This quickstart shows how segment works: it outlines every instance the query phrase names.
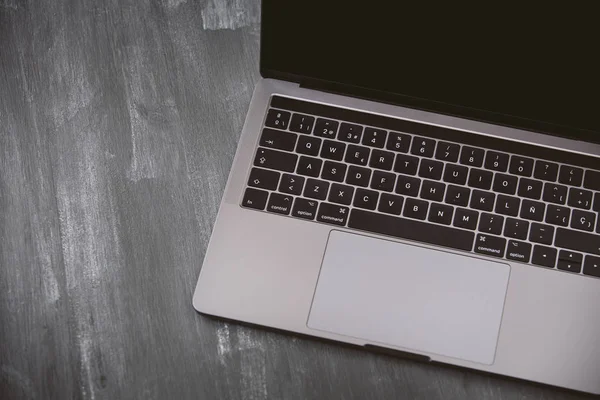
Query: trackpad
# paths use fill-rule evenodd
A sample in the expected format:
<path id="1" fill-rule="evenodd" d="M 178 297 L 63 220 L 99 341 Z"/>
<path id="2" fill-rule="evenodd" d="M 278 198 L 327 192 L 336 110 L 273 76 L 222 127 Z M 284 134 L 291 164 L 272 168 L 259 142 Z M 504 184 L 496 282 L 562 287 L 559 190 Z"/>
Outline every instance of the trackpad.
<path id="1" fill-rule="evenodd" d="M 332 231 L 330 235 L 308 321 L 309 328 L 361 339 L 372 345 L 388 345 L 418 352 L 441 355 L 489 365 L 493 364 L 510 271 L 510 267 L 506 264 L 409 245 L 336 231 Z"/>

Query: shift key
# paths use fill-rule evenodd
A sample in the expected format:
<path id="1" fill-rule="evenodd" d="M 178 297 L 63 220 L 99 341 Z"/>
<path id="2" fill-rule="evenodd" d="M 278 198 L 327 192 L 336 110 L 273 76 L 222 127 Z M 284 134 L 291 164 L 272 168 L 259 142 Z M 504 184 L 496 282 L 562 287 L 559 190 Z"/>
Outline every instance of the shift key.
<path id="1" fill-rule="evenodd" d="M 263 148 L 259 148 L 254 159 L 254 165 L 265 168 L 288 172 L 294 172 L 297 162 L 298 156 L 294 154 L 277 151 Z"/>
<path id="2" fill-rule="evenodd" d="M 556 233 L 555 246 L 562 248 L 596 255 L 600 255 L 600 235 L 596 234 L 562 228 L 558 228 Z"/>

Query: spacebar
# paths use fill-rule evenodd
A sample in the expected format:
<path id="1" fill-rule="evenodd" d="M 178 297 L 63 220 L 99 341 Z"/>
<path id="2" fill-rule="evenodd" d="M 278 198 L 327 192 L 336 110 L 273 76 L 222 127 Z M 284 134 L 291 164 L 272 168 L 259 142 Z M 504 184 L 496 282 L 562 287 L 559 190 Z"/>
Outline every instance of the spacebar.
<path id="1" fill-rule="evenodd" d="M 361 210 L 357 209 L 353 209 L 351 213 L 348 226 L 357 229 L 379 234 L 393 236 L 399 238 L 417 241 L 461 250 L 472 251 L 474 240 L 474 233 L 468 231 L 456 229 L 439 225 L 435 225 L 413 220 L 384 215 Z"/>

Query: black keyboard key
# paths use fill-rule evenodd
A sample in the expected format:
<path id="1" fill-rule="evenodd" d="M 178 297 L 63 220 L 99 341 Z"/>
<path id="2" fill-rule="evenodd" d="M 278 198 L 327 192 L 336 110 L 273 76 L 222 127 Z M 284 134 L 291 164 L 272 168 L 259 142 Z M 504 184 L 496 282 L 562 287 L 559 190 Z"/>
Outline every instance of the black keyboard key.
<path id="1" fill-rule="evenodd" d="M 475 230 L 477 226 L 479 217 L 479 213 L 475 211 L 469 209 L 461 208 L 456 208 L 453 224 L 456 227 L 472 230 Z"/>
<path id="2" fill-rule="evenodd" d="M 383 148 L 386 142 L 387 131 L 383 130 L 383 129 L 367 127 L 364 131 L 362 142 L 363 145 L 380 148 Z"/>
<path id="3" fill-rule="evenodd" d="M 464 187 L 449 185 L 447 189 L 445 200 L 446 203 L 451 204 L 457 206 L 461 206 L 466 207 L 468 204 L 470 192 L 470 189 Z"/>
<path id="4" fill-rule="evenodd" d="M 402 196 L 398 196 L 390 194 L 384 193 L 381 197 L 379 203 L 378 211 L 389 214 L 400 215 L 402 210 L 404 199 Z"/>
<path id="5" fill-rule="evenodd" d="M 504 215 L 516 217 L 518 214 L 521 201 L 519 198 L 510 196 L 502 195 L 498 195 L 496 202 L 495 212 L 499 214 Z"/>
<path id="6" fill-rule="evenodd" d="M 305 219 L 312 220 L 315 218 L 317 210 L 318 205 L 318 201 L 301 198 L 295 198 L 294 205 L 292 211 L 292 216 Z"/>
<path id="7" fill-rule="evenodd" d="M 506 194 L 512 195 L 516 194 L 518 177 L 497 173 L 494 179 L 493 189 L 494 191 Z"/>
<path id="8" fill-rule="evenodd" d="M 398 175 L 396 183 L 396 190 L 395 188 L 396 193 L 414 197 L 418 196 L 421 183 L 421 179 Z"/>
<path id="9" fill-rule="evenodd" d="M 322 172 L 321 177 L 323 179 L 339 182 L 343 182 L 345 178 L 347 168 L 347 164 L 338 163 L 331 161 L 325 161 Z"/>
<path id="10" fill-rule="evenodd" d="M 554 248 L 539 245 L 535 245 L 533 251 L 532 264 L 548 268 L 554 268 L 556 263 L 557 254 L 557 250 Z"/>
<path id="11" fill-rule="evenodd" d="M 298 158 L 298 155 L 263 148 L 259 148 L 256 154 L 254 161 L 255 166 L 287 172 L 294 172 Z"/>
<path id="12" fill-rule="evenodd" d="M 296 144 L 297 136 L 293 133 L 276 130 L 274 129 L 264 128 L 262 132 L 259 145 L 265 147 L 267 147 L 287 151 L 293 151 Z"/>
<path id="13" fill-rule="evenodd" d="M 499 216 L 494 214 L 482 213 L 480 217 L 478 230 L 484 233 L 488 233 L 496 235 L 501 235 L 504 221 L 504 217 Z"/>
<path id="14" fill-rule="evenodd" d="M 396 175 L 391 173 L 380 171 L 374 171 L 370 187 L 374 189 L 391 192 L 394 188 L 396 177 Z"/>
<path id="15" fill-rule="evenodd" d="M 254 209 L 261 210 L 265 208 L 267 202 L 268 192 L 262 190 L 251 188 L 247 188 L 244 195 L 241 206 Z"/>
<path id="16" fill-rule="evenodd" d="M 248 181 L 248 186 L 265 189 L 271 190 L 275 190 L 279 181 L 280 173 L 273 171 L 257 168 L 252 168 Z"/>
<path id="17" fill-rule="evenodd" d="M 592 232 L 595 230 L 596 224 L 596 215 L 595 213 L 574 209 L 572 215 L 571 224 L 571 228 Z"/>
<path id="18" fill-rule="evenodd" d="M 284 195 L 276 193 L 271 193 L 266 210 L 270 212 L 276 213 L 284 215 L 289 215 L 292 205 L 293 201 L 293 197 L 289 195 Z"/>
<path id="19" fill-rule="evenodd" d="M 475 246 L 475 252 L 481 254 L 500 258 L 504 257 L 505 250 L 506 246 L 506 239 L 499 237 L 494 236 L 487 234 L 478 234 L 476 239 Z"/>
<path id="20" fill-rule="evenodd" d="M 592 205 L 593 197 L 593 193 L 587 190 L 575 188 L 571 188 L 569 191 L 568 201 L 568 205 L 572 207 L 583 209 L 589 209 Z"/>
<path id="21" fill-rule="evenodd" d="M 388 139 L 386 148 L 392 151 L 406 153 L 409 151 L 411 139 L 411 136 L 407 134 L 396 132 L 389 132 Z"/>
<path id="22" fill-rule="evenodd" d="M 394 169 L 395 172 L 410 175 L 415 175 L 417 171 L 419 160 L 417 157 L 409 156 L 410 155 L 397 154 L 396 157 Z"/>
<path id="23" fill-rule="evenodd" d="M 446 142 L 439 141 L 437 146 L 435 158 L 444 161 L 453 163 L 458 161 L 460 150 L 460 145 Z"/>
<path id="24" fill-rule="evenodd" d="M 406 217 L 418 219 L 423 220 L 427 217 L 428 205 L 427 201 L 417 200 L 419 199 L 407 198 L 405 204 L 404 211 L 403 215 Z"/>
<path id="25" fill-rule="evenodd" d="M 466 184 L 468 175 L 468 168 L 466 167 L 454 164 L 446 164 L 444 175 L 444 181 L 448 183 L 454 183 L 452 184 L 462 185 Z"/>
<path id="26" fill-rule="evenodd" d="M 421 198 L 434 201 L 442 202 L 444 198 L 444 194 L 446 186 L 445 184 L 428 180 L 424 180 L 422 184 L 421 193 Z"/>
<path id="27" fill-rule="evenodd" d="M 545 208 L 546 207 L 544 203 L 524 199 L 522 202 L 520 217 L 525 219 L 537 221 L 542 221 L 544 216 Z"/>
<path id="28" fill-rule="evenodd" d="M 600 212 L 600 193 L 596 193 L 593 205 L 593 210 L 599 212 Z"/>
<path id="29" fill-rule="evenodd" d="M 370 149 L 366 147 L 353 145 L 349 145 L 346 153 L 345 160 L 347 163 L 359 165 L 367 165 L 368 159 L 369 159 Z"/>
<path id="30" fill-rule="evenodd" d="M 317 216 L 317 221 L 335 225 L 344 226 L 346 225 L 349 213 L 349 208 L 342 206 L 333 204 L 325 203 L 320 203 L 319 210 Z"/>
<path id="31" fill-rule="evenodd" d="M 565 260 L 574 262 L 582 264 L 583 260 L 583 255 L 580 253 L 578 253 L 566 250 L 560 250 L 559 255 L 559 259 L 561 260 Z"/>
<path id="32" fill-rule="evenodd" d="M 585 174 L 584 184 L 583 185 L 585 188 L 597 191 L 600 191 L 600 171 L 587 170 Z"/>
<path id="33" fill-rule="evenodd" d="M 507 218 L 504 228 L 504 236 L 515 239 L 526 240 L 528 235 L 529 227 L 529 222 L 522 220 L 511 218 Z"/>
<path id="34" fill-rule="evenodd" d="M 423 159 L 420 164 L 419 171 L 419 176 L 424 178 L 436 180 L 440 180 L 442 176 L 442 173 L 445 165 L 441 162 L 436 161 L 427 159 Z"/>
<path id="35" fill-rule="evenodd" d="M 473 168 L 470 172 L 468 184 L 471 187 L 487 190 L 491 188 L 492 183 L 493 173 L 489 171 Z"/>
<path id="36" fill-rule="evenodd" d="M 300 136 L 296 148 L 296 152 L 307 155 L 314 156 L 318 156 L 319 152 L 321 146 L 322 140 L 318 138 L 310 136 Z"/>
<path id="37" fill-rule="evenodd" d="M 545 183 L 544 187 L 543 198 L 544 201 L 556 204 L 565 204 L 567 197 L 567 186 L 559 185 L 551 183 Z"/>
<path id="38" fill-rule="evenodd" d="M 339 130 L 338 136 L 338 140 L 356 144 L 360 143 L 361 137 L 362 137 L 363 127 L 359 125 L 352 124 L 346 123 L 342 123 Z"/>
<path id="39" fill-rule="evenodd" d="M 391 170 L 393 165 L 394 159 L 394 153 L 382 150 L 374 149 L 372 152 L 370 161 L 369 165 L 373 168 L 381 169 L 386 170 Z"/>
<path id="40" fill-rule="evenodd" d="M 463 145 L 460 158 L 460 164 L 467 165 L 473 167 L 481 167 L 483 163 L 485 152 L 483 149 L 466 146 Z"/>
<path id="41" fill-rule="evenodd" d="M 324 140 L 321 152 L 321 157 L 329 160 L 342 161 L 346 145 L 340 142 L 328 140 Z"/>
<path id="42" fill-rule="evenodd" d="M 518 196 L 536 200 L 538 200 L 541 198 L 543 185 L 542 182 L 525 178 L 521 178 L 519 183 Z"/>
<path id="43" fill-rule="evenodd" d="M 546 214 L 545 222 L 550 224 L 562 226 L 568 226 L 569 224 L 571 211 L 568 207 L 549 204 L 547 207 Z"/>
<path id="44" fill-rule="evenodd" d="M 328 182 L 314 179 L 308 179 L 304 191 L 304 197 L 320 200 L 324 200 L 327 196 L 328 189 L 330 184 Z"/>
<path id="45" fill-rule="evenodd" d="M 301 195 L 303 187 L 305 181 L 304 177 L 288 174 L 283 174 L 281 181 L 279 185 L 279 191 L 284 193 L 296 195 Z"/>
<path id="46" fill-rule="evenodd" d="M 581 186 L 583 179 L 583 169 L 564 165 L 561 165 L 558 179 L 559 183 L 574 186 Z"/>
<path id="47" fill-rule="evenodd" d="M 412 144 L 411 153 L 419 156 L 431 158 L 433 156 L 435 148 L 435 144 L 436 144 L 435 140 L 421 137 L 415 137 Z"/>
<path id="48" fill-rule="evenodd" d="M 532 242 L 550 245 L 552 244 L 554 235 L 554 227 L 547 225 L 540 224 L 536 223 L 532 223 L 529 235 L 529 240 Z"/>
<path id="49" fill-rule="evenodd" d="M 501 153 L 493 151 L 488 151 L 486 157 L 484 167 L 487 169 L 492 170 L 498 172 L 506 172 L 508 168 L 509 160 L 509 154 Z"/>
<path id="50" fill-rule="evenodd" d="M 530 261 L 532 245 L 528 243 L 515 240 L 509 240 L 508 243 L 506 255 L 506 258 L 510 260 L 526 263 Z"/>
<path id="51" fill-rule="evenodd" d="M 597 277 L 600 277 L 600 257 L 596 257 L 588 255 L 587 255 L 585 259 L 583 273 L 586 275 Z"/>
<path id="52" fill-rule="evenodd" d="M 554 245 L 562 248 L 596 255 L 600 255 L 600 235 L 579 231 L 562 228 L 558 228 L 556 234 Z"/>
<path id="53" fill-rule="evenodd" d="M 310 134 L 312 131 L 314 125 L 315 119 L 314 117 L 301 114 L 294 113 L 292 116 L 289 128 L 291 132 L 292 131 L 305 134 Z"/>
<path id="54" fill-rule="evenodd" d="M 378 203 L 379 194 L 377 192 L 370 190 L 360 188 L 356 190 L 356 195 L 355 195 L 353 204 L 355 207 L 373 210 L 375 210 Z"/>
<path id="55" fill-rule="evenodd" d="M 446 225 L 450 225 L 452 222 L 453 212 L 453 208 L 449 206 L 441 204 L 435 203 L 430 204 L 430 209 L 428 219 L 429 221 Z"/>
<path id="56" fill-rule="evenodd" d="M 512 155 L 509 170 L 510 174 L 526 177 L 530 177 L 533 172 L 534 160 L 529 158 L 518 156 Z"/>
<path id="57" fill-rule="evenodd" d="M 322 118 L 318 118 L 316 122 L 315 127 L 313 133 L 316 136 L 323 137 L 329 139 L 334 139 L 336 138 L 339 122 Z"/>
<path id="58" fill-rule="evenodd" d="M 371 170 L 364 168 L 354 166 L 350 166 L 346 179 L 346 183 L 353 185 L 358 186 L 368 187 L 371 175 Z"/>
<path id="59" fill-rule="evenodd" d="M 281 129 L 286 130 L 289 124 L 291 114 L 290 112 L 272 109 L 268 109 L 265 125 L 269 127 Z"/>
<path id="60" fill-rule="evenodd" d="M 352 228 L 379 234 L 441 246 L 466 251 L 471 251 L 474 239 L 474 233 L 467 231 L 439 225 L 435 225 L 425 222 L 395 217 L 388 215 L 380 214 L 362 210 L 354 209 L 351 214 L 348 226 Z"/>
<path id="61" fill-rule="evenodd" d="M 349 205 L 351 204 L 354 192 L 354 188 L 350 186 L 337 184 L 332 184 L 328 199 L 329 202 L 340 204 Z"/>
<path id="62" fill-rule="evenodd" d="M 487 211 L 492 211 L 494 204 L 495 196 L 493 193 L 476 190 L 474 190 L 471 197 L 470 207 L 478 210 Z"/>
<path id="63" fill-rule="evenodd" d="M 559 259 L 557 266 L 558 269 L 561 270 L 579 274 L 581 272 L 582 266 L 580 263 L 575 263 L 570 261 L 562 260 Z"/>
<path id="64" fill-rule="evenodd" d="M 559 168 L 558 164 L 541 160 L 537 160 L 535 164 L 534 177 L 537 179 L 548 181 L 552 181 L 552 182 L 556 181 L 558 174 L 558 168 Z"/>
<path id="65" fill-rule="evenodd" d="M 321 159 L 314 158 L 310 157 L 302 156 L 299 161 L 297 171 L 295 171 L 299 174 L 312 177 L 318 177 L 320 173 L 323 162 Z"/>

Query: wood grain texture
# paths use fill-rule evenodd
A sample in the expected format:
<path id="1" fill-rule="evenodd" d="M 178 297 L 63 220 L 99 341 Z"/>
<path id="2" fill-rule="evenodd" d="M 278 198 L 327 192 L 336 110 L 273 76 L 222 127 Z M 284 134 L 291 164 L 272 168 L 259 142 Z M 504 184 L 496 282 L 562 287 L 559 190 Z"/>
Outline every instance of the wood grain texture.
<path id="1" fill-rule="evenodd" d="M 340 346 L 227 323 L 200 316 L 192 309 L 191 298 L 254 85 L 258 78 L 259 2 L 247 0 L 0 0 L 0 399 L 162 399 L 166 398 L 247 399 L 384 399 L 579 399 L 581 395 L 456 369 L 395 359 Z"/>

